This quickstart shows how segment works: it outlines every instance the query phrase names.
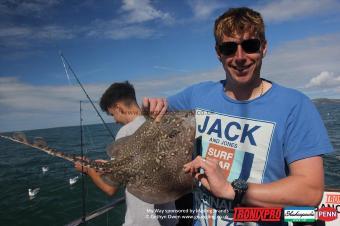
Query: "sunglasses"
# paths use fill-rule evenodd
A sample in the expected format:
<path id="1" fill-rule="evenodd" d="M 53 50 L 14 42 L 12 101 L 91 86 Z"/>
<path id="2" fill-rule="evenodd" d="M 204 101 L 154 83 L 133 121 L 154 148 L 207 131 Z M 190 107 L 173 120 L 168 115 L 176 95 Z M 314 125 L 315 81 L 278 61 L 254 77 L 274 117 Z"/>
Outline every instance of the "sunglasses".
<path id="1" fill-rule="evenodd" d="M 244 40 L 240 43 L 234 42 L 224 42 L 220 45 L 218 45 L 218 48 L 221 53 L 226 56 L 235 54 L 237 50 L 238 45 L 241 45 L 242 49 L 247 53 L 249 54 L 253 53 L 257 53 L 260 49 L 261 43 L 259 39 L 246 39 L 248 40 Z"/>

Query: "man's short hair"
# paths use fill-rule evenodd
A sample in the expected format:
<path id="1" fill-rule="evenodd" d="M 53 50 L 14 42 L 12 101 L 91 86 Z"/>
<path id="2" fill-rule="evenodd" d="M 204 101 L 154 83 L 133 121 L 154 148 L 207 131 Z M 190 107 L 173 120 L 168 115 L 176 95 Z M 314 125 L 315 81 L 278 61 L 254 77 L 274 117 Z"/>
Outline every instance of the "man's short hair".
<path id="1" fill-rule="evenodd" d="M 249 8 L 245 7 L 241 7 L 239 8 L 231 8 L 224 13 L 215 20 L 214 33 L 216 44 L 217 45 L 221 43 L 224 35 L 228 36 L 243 35 L 246 31 L 256 36 L 262 41 L 266 41 L 265 36 L 265 28 L 263 20 L 261 14 Z"/>
<path id="2" fill-rule="evenodd" d="M 135 92 L 135 90 L 132 84 L 131 84 L 127 81 L 120 83 L 114 83 L 105 91 L 100 100 L 100 106 L 102 110 L 109 114 L 108 108 L 112 107 L 113 106 L 119 101 L 123 101 L 123 102 L 126 106 L 130 106 L 132 104 L 137 104 Z"/>

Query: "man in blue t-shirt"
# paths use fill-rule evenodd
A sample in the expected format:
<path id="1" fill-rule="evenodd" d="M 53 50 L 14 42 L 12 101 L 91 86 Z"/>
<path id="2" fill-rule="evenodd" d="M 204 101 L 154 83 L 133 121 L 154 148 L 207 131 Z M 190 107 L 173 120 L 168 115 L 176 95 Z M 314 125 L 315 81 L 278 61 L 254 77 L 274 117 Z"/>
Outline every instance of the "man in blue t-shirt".
<path id="1" fill-rule="evenodd" d="M 324 173 L 322 155 L 332 151 L 332 147 L 329 141 L 326 130 L 318 113 L 311 101 L 304 95 L 298 91 L 283 87 L 275 83 L 262 78 L 260 74 L 262 61 L 267 51 L 267 44 L 262 16 L 257 12 L 251 9 L 242 7 L 229 9 L 215 21 L 214 32 L 216 43 L 215 49 L 219 60 L 224 68 L 226 75 L 225 80 L 213 82 L 204 82 L 189 87 L 177 94 L 166 99 L 158 98 L 144 98 L 143 105 L 160 120 L 165 111 L 196 109 L 196 136 L 202 140 L 201 145 L 202 155 L 184 166 L 185 171 L 192 174 L 200 183 L 200 187 L 194 193 L 194 206 L 197 211 L 197 218 L 194 225 L 233 225 L 232 215 L 228 214 L 234 207 L 243 206 L 272 207 L 297 206 L 317 206 L 321 200 L 324 187 Z"/>

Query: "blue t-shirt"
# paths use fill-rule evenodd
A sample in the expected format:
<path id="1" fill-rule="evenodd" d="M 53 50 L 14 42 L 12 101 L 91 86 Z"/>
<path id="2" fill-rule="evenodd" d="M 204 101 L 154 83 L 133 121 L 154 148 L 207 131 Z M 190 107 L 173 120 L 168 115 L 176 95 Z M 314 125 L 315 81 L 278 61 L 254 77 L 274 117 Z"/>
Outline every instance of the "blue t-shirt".
<path id="1" fill-rule="evenodd" d="M 223 88 L 226 80 L 217 82 L 205 82 L 194 85 L 175 95 L 168 98 L 169 110 L 183 110 L 196 109 L 196 137 L 202 137 L 202 156 L 218 159 L 220 166 L 224 169 L 229 183 L 238 178 L 255 183 L 267 183 L 279 180 L 288 175 L 288 164 L 298 160 L 331 152 L 332 148 L 325 128 L 318 112 L 310 99 L 298 91 L 280 86 L 272 82 L 272 87 L 260 97 L 247 101 L 240 101 L 234 100 L 225 95 Z M 194 194 L 194 205 L 198 210 L 198 220 L 203 225 L 230 225 L 231 218 L 227 216 L 223 210 L 230 209 L 231 202 L 214 197 L 201 186 Z"/>

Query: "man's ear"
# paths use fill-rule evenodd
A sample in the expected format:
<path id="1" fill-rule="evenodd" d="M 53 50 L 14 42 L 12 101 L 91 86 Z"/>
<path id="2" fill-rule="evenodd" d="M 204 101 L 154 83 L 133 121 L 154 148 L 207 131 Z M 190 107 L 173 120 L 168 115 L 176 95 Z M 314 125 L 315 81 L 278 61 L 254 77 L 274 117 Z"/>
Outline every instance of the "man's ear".
<path id="1" fill-rule="evenodd" d="M 112 113 L 114 110 L 114 105 L 111 105 L 111 106 L 107 108 L 107 114 L 111 116 L 113 116 L 113 113 Z"/>
<path id="2" fill-rule="evenodd" d="M 117 104 L 117 107 L 120 113 L 123 114 L 129 113 L 130 109 L 125 103 L 120 103 L 122 104 Z"/>
<path id="3" fill-rule="evenodd" d="M 115 107 L 116 109 L 116 111 L 117 109 L 119 113 L 123 113 L 124 111 L 124 110 L 121 104 L 119 103 L 117 103 Z"/>

